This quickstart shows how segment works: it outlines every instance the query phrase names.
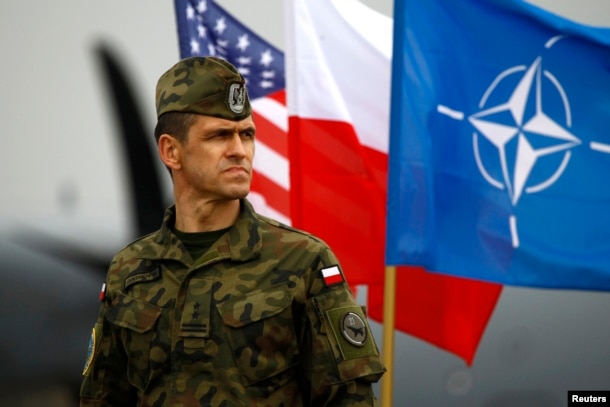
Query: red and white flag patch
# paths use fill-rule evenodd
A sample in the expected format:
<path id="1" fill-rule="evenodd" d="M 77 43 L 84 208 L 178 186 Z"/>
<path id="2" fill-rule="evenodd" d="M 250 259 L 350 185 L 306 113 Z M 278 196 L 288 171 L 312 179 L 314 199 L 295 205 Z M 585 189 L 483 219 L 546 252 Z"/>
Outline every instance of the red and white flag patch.
<path id="1" fill-rule="evenodd" d="M 106 283 L 103 283 L 99 296 L 99 300 L 102 301 L 104 301 L 106 294 Z"/>
<path id="2" fill-rule="evenodd" d="M 338 265 L 329 267 L 321 269 L 321 272 L 326 286 L 331 286 L 339 284 L 345 281 L 342 273 Z"/>

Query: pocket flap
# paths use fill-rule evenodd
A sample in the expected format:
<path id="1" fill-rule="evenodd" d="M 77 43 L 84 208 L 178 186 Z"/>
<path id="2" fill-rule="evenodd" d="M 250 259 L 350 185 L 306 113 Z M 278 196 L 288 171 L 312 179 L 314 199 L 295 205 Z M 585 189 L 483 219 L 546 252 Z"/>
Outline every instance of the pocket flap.
<path id="1" fill-rule="evenodd" d="M 287 287 L 283 286 L 278 286 L 258 291 L 217 304 L 217 307 L 224 321 L 225 325 L 236 328 L 270 317 L 279 313 L 291 304 L 291 298 Z"/>
<path id="2" fill-rule="evenodd" d="M 152 329 L 161 314 L 162 309 L 154 305 L 126 295 L 122 293 L 116 293 L 118 294 L 114 297 L 106 314 L 106 319 L 111 323 L 118 326 L 129 329 L 138 333 L 143 333 Z"/>

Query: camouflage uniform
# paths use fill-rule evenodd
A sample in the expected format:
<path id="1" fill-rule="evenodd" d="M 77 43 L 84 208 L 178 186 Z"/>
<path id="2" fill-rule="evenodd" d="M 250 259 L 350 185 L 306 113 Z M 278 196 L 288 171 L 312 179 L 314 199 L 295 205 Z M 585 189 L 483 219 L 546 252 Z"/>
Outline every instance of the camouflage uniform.
<path id="1" fill-rule="evenodd" d="M 324 243 L 312 236 L 256 214 L 247 200 L 241 200 L 238 221 L 200 257 L 193 260 L 188 250 L 172 231 L 176 215 L 173 207 L 168 210 L 160 230 L 129 245 L 115 256 L 108 273 L 99 315 L 93 331 L 81 389 L 81 406 L 286 406 L 322 406 L 326 405 L 369 406 L 377 404 L 370 384 L 379 379 L 384 371 L 363 310 L 355 302 L 340 272 L 336 258 Z M 230 63 L 213 57 L 192 57 L 180 61 L 159 78 L 156 93 L 157 116 L 172 112 L 207 115 L 232 120 L 243 120 L 252 114 L 244 79 Z"/>
<path id="2" fill-rule="evenodd" d="M 317 238 L 256 214 L 247 200 L 242 200 L 240 214 L 236 223 L 200 259 L 193 259 L 171 229 L 175 216 L 173 207 L 167 210 L 161 229 L 127 246 L 113 259 L 106 281 L 106 291 L 95 328 L 81 391 L 81 406 L 377 406 L 371 384 L 380 378 L 384 370 L 362 308 L 356 304 L 341 274 L 336 275 L 334 284 L 324 279 L 323 270 L 337 270 L 337 260 L 329 248 Z"/>

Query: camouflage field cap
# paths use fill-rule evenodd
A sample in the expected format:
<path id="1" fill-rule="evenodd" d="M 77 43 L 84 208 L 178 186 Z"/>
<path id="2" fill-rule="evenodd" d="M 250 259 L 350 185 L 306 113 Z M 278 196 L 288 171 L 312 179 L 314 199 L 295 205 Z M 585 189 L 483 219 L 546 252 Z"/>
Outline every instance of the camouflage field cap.
<path id="1" fill-rule="evenodd" d="M 233 65 L 221 59 L 213 57 L 190 57 L 180 61 L 161 76 L 157 84 L 156 93 L 156 102 L 157 118 L 168 112 L 182 112 L 206 115 L 232 120 L 241 120 L 251 115 L 251 108 L 244 78 Z"/>

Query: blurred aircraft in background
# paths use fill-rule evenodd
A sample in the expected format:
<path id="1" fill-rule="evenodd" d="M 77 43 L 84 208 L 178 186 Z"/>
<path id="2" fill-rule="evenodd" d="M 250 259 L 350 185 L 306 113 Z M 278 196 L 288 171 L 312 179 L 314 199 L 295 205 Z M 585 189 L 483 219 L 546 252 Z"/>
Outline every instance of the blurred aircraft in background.
<path id="1" fill-rule="evenodd" d="M 51 221 L 47 224 L 29 224 L 5 220 L 0 225 L 0 317 L 3 332 L 0 342 L 0 366 L 11 368 L 0 368 L 0 405 L 14 407 L 23 406 L 60 407 L 76 405 L 82 370 L 89 339 L 99 306 L 98 295 L 113 254 L 126 243 L 123 236 L 101 236 L 108 233 L 100 223 L 104 220 L 91 213 L 88 224 L 73 225 Z M 134 238 L 152 232 L 160 225 L 165 205 L 162 198 L 161 185 L 153 153 L 152 132 L 146 131 L 130 85 L 116 58 L 108 47 L 101 45 L 96 49 L 97 63 L 108 92 L 107 98 L 116 118 L 118 142 L 122 149 L 131 206 L 130 216 L 133 222 Z"/>

